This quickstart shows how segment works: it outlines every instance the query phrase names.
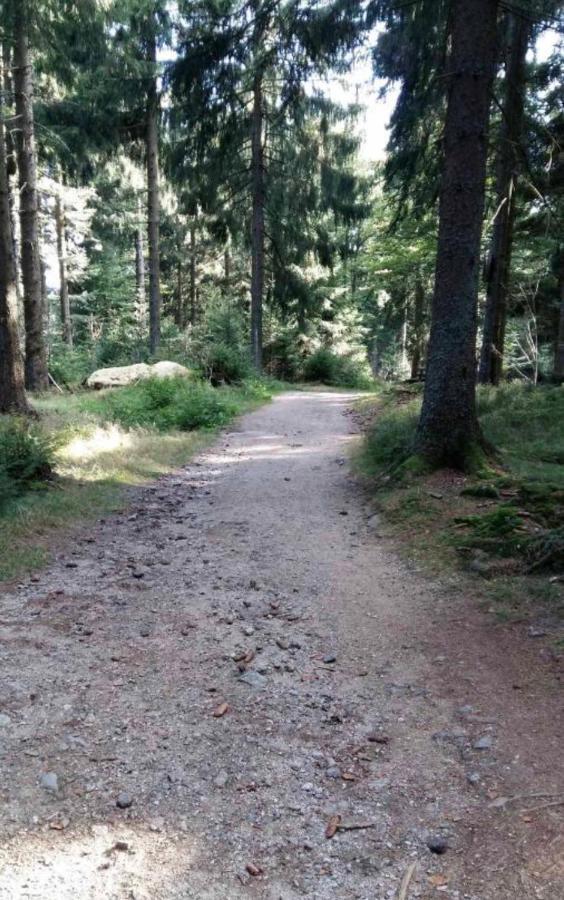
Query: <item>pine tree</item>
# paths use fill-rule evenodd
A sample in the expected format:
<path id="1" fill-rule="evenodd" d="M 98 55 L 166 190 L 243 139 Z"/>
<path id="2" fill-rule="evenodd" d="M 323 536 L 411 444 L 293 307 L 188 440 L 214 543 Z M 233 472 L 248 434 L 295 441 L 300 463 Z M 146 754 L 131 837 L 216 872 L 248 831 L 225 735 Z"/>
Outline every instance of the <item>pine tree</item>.
<path id="1" fill-rule="evenodd" d="M 444 138 L 444 154 L 440 195 L 438 246 L 427 369 L 423 404 L 417 432 L 416 451 L 433 466 L 448 466 L 465 469 L 473 464 L 478 446 L 482 441 L 475 406 L 477 304 L 481 234 L 485 193 L 488 127 L 492 87 L 496 64 L 497 0 L 454 0 L 452 11 L 452 49 L 448 63 L 449 89 Z"/>

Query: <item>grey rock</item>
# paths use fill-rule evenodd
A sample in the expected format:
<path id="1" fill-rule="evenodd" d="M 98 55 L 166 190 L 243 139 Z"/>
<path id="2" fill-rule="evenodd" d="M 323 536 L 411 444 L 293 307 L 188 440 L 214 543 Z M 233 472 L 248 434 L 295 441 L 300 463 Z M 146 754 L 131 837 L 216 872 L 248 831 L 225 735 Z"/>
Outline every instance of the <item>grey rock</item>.
<path id="1" fill-rule="evenodd" d="M 427 840 L 427 846 L 431 852 L 436 854 L 441 855 L 445 853 L 449 847 L 448 841 L 443 836 L 439 835 L 431 835 Z"/>
<path id="2" fill-rule="evenodd" d="M 57 774 L 53 772 L 46 772 L 41 775 L 40 780 L 40 785 L 43 789 L 56 794 L 59 790 L 59 782 Z"/>
<path id="3" fill-rule="evenodd" d="M 327 664 L 331 664 L 336 662 L 336 657 L 334 654 L 328 653 L 330 654 L 326 654 L 323 658 L 323 663 Z"/>
<path id="4" fill-rule="evenodd" d="M 253 626 L 248 625 L 243 627 L 243 633 L 247 636 L 251 636 L 254 634 L 255 630 Z"/>
<path id="5" fill-rule="evenodd" d="M 126 809 L 132 806 L 133 803 L 133 799 L 129 793 L 125 792 L 121 792 L 116 799 L 116 806 L 121 809 Z"/>
<path id="6" fill-rule="evenodd" d="M 146 626 L 142 626 L 139 631 L 140 636 L 143 637 L 149 637 L 151 633 L 151 631 L 150 627 Z"/>
<path id="7" fill-rule="evenodd" d="M 219 788 L 223 788 L 227 785 L 229 778 L 228 773 L 222 770 L 214 779 L 213 783 L 215 787 Z"/>
<path id="8" fill-rule="evenodd" d="M 532 626 L 528 627 L 528 636 L 531 638 L 538 638 L 546 636 L 547 632 L 543 629 Z"/>
<path id="9" fill-rule="evenodd" d="M 490 735 L 484 735 L 474 742 L 473 749 L 478 750 L 488 750 L 492 748 L 493 744 L 493 737 Z"/>
<path id="10" fill-rule="evenodd" d="M 479 772 L 469 772 L 466 776 L 467 782 L 472 785 L 475 785 L 479 783 L 481 779 Z"/>
<path id="11" fill-rule="evenodd" d="M 325 773 L 328 778 L 335 779 L 341 779 L 341 769 L 337 766 L 330 766 Z"/>
<path id="12" fill-rule="evenodd" d="M 8 727 L 11 723 L 11 717 L 6 714 L 0 714 L 0 728 Z"/>
<path id="13" fill-rule="evenodd" d="M 267 678 L 256 671 L 252 670 L 247 670 L 238 680 L 255 689 L 263 689 L 267 683 Z"/>

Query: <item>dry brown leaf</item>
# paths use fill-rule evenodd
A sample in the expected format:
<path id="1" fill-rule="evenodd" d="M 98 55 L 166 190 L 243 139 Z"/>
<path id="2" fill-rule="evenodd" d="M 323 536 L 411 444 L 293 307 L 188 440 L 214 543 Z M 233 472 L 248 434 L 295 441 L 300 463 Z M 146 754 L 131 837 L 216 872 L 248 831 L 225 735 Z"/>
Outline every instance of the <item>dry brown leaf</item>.
<path id="1" fill-rule="evenodd" d="M 263 869 L 260 867 L 252 863 L 248 863 L 246 866 L 247 871 L 251 876 L 256 877 L 263 873 Z"/>
<path id="2" fill-rule="evenodd" d="M 226 702 L 222 702 L 213 711 L 212 716 L 218 718 L 224 716 L 227 712 L 229 708 L 228 704 Z"/>
<path id="3" fill-rule="evenodd" d="M 436 886 L 442 886 L 448 884 L 448 877 L 444 874 L 438 873 L 428 877 L 428 881 L 431 885 Z"/>
<path id="4" fill-rule="evenodd" d="M 245 655 L 242 661 L 243 662 L 247 665 L 251 662 L 252 662 L 255 657 L 255 651 L 251 649 Z"/>
<path id="5" fill-rule="evenodd" d="M 329 820 L 326 827 L 325 834 L 326 838 L 329 839 L 333 838 L 337 832 L 341 823 L 341 815 L 333 815 Z"/>
<path id="6" fill-rule="evenodd" d="M 354 773 L 350 772 L 343 772 L 342 775 L 342 779 L 346 781 L 350 781 L 353 782 L 357 780 L 357 776 Z"/>

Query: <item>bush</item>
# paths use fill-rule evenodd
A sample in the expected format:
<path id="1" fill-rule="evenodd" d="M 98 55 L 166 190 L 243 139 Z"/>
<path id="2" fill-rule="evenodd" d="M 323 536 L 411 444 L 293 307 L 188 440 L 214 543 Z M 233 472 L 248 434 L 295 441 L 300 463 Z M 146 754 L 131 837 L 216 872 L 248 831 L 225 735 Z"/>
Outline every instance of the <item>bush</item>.
<path id="1" fill-rule="evenodd" d="M 32 427 L 24 420 L 11 417 L 0 419 L 0 511 L 12 500 L 28 490 L 38 487 L 51 477 L 53 452 L 49 441 L 36 427 Z"/>
<path id="2" fill-rule="evenodd" d="M 53 350 L 49 362 L 49 372 L 60 386 L 73 387 L 82 384 L 95 367 L 92 353 L 87 349 L 70 349 L 60 346 Z"/>
<path id="3" fill-rule="evenodd" d="M 209 429 L 224 425 L 238 412 L 238 406 L 234 398 L 206 384 L 190 382 L 182 378 L 148 379 L 137 384 L 119 389 L 106 395 L 103 400 L 106 415 L 112 420 L 120 423 L 125 427 L 149 427 L 161 431 L 177 430 L 182 431 L 190 431 L 198 428 Z"/>
<path id="4" fill-rule="evenodd" d="M 230 384 L 239 384 L 249 376 L 251 368 L 249 360 L 243 352 L 235 347 L 231 347 L 224 343 L 219 343 L 215 345 L 208 345 L 203 352 L 201 363 L 204 374 L 213 385 Z"/>
<path id="5" fill-rule="evenodd" d="M 305 361 L 303 373 L 305 380 L 311 382 L 320 382 L 331 386 L 346 387 L 361 389 L 369 389 L 373 384 L 368 365 L 357 358 L 352 356 L 340 356 L 326 348 L 319 348 Z"/>

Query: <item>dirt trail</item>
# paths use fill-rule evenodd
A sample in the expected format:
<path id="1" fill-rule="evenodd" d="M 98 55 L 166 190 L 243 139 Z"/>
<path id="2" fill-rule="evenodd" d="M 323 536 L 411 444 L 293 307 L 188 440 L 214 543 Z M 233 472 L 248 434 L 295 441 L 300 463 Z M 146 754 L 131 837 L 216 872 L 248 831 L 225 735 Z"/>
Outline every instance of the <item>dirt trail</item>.
<path id="1" fill-rule="evenodd" d="M 460 900 L 560 900 L 564 895 L 564 805 L 562 712 L 557 663 L 538 640 L 527 638 L 514 626 L 495 626 L 455 584 L 438 586 L 408 567 L 378 533 L 378 525 L 345 460 L 353 429 L 347 394 L 295 392 L 250 415 L 187 469 L 135 493 L 132 508 L 81 533 L 49 569 L 2 594 L 0 609 L 0 898 L 52 900 L 298 898 L 325 900 L 450 897 Z M 365 825 L 325 837 L 327 822 L 337 814 L 344 826 Z M 222 717 L 211 715 L 224 701 L 230 707 Z"/>

